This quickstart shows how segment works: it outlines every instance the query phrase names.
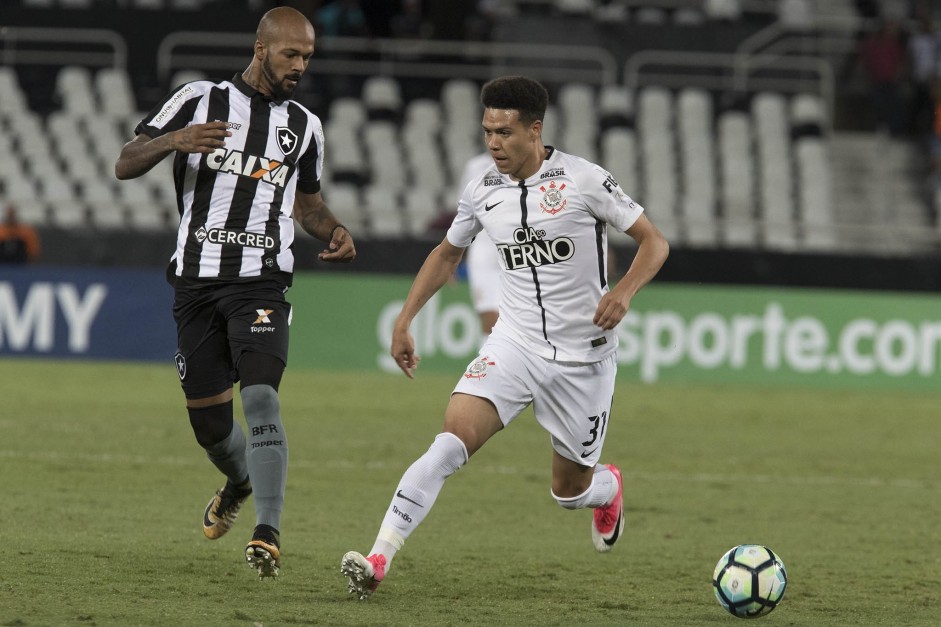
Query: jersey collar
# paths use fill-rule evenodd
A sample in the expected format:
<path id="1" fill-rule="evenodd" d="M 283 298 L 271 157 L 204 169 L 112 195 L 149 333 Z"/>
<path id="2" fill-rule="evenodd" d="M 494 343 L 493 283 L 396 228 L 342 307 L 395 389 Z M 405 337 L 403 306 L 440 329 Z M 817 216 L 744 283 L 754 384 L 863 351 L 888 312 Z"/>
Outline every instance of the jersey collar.
<path id="1" fill-rule="evenodd" d="M 534 183 L 540 180 L 540 175 L 548 169 L 554 168 L 553 163 L 554 159 L 553 159 L 557 151 L 553 146 L 545 146 L 547 153 L 540 166 L 540 168 L 531 176 L 527 178 Z"/>
<path id="2" fill-rule="evenodd" d="M 240 92 L 254 102 L 273 103 L 280 106 L 284 101 L 284 99 L 280 99 L 269 96 L 260 92 L 245 82 L 242 77 L 242 73 L 238 72 L 233 77 L 232 82 Z"/>

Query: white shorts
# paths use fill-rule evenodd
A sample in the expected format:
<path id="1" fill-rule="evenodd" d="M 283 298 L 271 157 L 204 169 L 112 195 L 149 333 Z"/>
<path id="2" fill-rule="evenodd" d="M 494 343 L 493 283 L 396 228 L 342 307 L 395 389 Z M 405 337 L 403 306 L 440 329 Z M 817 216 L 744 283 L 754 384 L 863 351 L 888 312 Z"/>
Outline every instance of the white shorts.
<path id="1" fill-rule="evenodd" d="M 487 399 L 493 403 L 504 426 L 508 425 L 528 406 L 532 403 L 537 422 L 550 433 L 552 447 L 560 456 L 585 466 L 594 466 L 600 458 L 609 421 L 617 369 L 616 353 L 596 363 L 580 364 L 551 361 L 535 355 L 509 338 L 493 333 L 483 345 L 477 358 L 469 364 L 453 393 L 462 393 Z"/>
<path id="2" fill-rule="evenodd" d="M 477 236 L 467 249 L 465 259 L 470 293 L 474 308 L 479 313 L 486 311 L 498 311 L 502 293 L 502 270 L 500 266 L 496 246 L 483 230 Z"/>

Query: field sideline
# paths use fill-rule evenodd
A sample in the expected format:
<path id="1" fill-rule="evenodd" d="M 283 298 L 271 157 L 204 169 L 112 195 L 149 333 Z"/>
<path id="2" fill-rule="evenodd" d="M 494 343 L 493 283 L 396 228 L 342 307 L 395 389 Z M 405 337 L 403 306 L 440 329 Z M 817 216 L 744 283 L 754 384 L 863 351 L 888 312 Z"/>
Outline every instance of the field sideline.
<path id="1" fill-rule="evenodd" d="M 714 564 L 727 549 L 744 542 L 767 544 L 782 557 L 790 575 L 784 602 L 762 625 L 938 625 L 941 614 L 941 467 L 939 456 L 941 394 L 817 391 L 734 386 L 641 385 L 620 379 L 603 461 L 618 462 L 624 473 L 628 527 L 615 552 L 600 556 L 590 546 L 589 511 L 562 511 L 549 496 L 549 437 L 527 412 L 449 480 L 433 512 L 409 540 L 377 594 L 366 604 L 349 598 L 337 566 L 346 549 L 367 551 L 402 470 L 429 445 L 440 426 L 443 409 L 456 376 L 418 373 L 416 381 L 384 374 L 337 374 L 289 369 L 282 387 L 282 408 L 292 457 L 283 525 L 283 572 L 278 583 L 257 582 L 241 554 L 252 529 L 253 509 L 249 503 L 233 531 L 215 543 L 202 538 L 201 510 L 222 481 L 192 438 L 173 366 L 0 358 L 0 534 L 5 548 L 0 577 L 0 626 L 67 625 L 511 625 L 736 625 L 713 599 L 710 580 Z"/>

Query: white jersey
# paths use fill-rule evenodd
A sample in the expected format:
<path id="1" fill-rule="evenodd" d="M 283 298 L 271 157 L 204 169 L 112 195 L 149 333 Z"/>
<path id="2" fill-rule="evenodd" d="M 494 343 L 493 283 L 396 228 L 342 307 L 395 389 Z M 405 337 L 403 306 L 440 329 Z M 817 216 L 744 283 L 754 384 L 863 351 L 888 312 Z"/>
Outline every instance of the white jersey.
<path id="1" fill-rule="evenodd" d="M 642 213 L 644 208 L 627 196 L 606 170 L 581 158 L 547 147 L 549 155 L 535 174 L 523 181 L 515 181 L 492 167 L 479 174 L 465 189 L 459 202 L 457 215 L 447 233 L 448 242 L 458 247 L 466 248 L 477 233 L 484 229 L 496 245 L 503 272 L 503 295 L 494 332 L 507 334 L 542 357 L 558 361 L 588 363 L 599 361 L 617 350 L 617 336 L 614 330 L 604 331 L 592 322 L 600 298 L 608 291 L 606 224 L 622 232 L 630 228 Z"/>

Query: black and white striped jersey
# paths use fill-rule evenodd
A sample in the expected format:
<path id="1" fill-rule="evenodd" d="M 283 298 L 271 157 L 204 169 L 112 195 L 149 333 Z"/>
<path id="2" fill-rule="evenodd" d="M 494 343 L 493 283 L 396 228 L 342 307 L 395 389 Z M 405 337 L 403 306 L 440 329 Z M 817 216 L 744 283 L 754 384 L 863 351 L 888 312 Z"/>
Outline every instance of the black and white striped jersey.
<path id="1" fill-rule="evenodd" d="M 598 165 L 549 147 L 549 154 L 538 171 L 524 181 L 514 181 L 491 164 L 468 183 L 458 204 L 457 214 L 447 233 L 447 240 L 457 247 L 467 247 L 478 232 L 485 230 L 495 244 L 503 275 L 503 292 L 493 333 L 509 335 L 536 354 L 557 361 L 588 363 L 600 361 L 616 350 L 618 339 L 615 330 L 603 331 L 592 322 L 599 300 L 609 289 L 607 281 L 607 224 L 622 233 L 631 227 L 645 210 L 624 192 L 610 174 Z"/>
<path id="2" fill-rule="evenodd" d="M 304 193 L 318 193 L 322 171 L 324 137 L 320 118 L 293 100 L 274 100 L 252 89 L 238 74 L 230 81 L 197 81 L 184 84 L 165 98 L 138 125 L 135 132 L 154 138 L 190 125 L 224 120 L 232 134 L 219 149 L 210 154 L 176 154 L 172 168 L 180 220 L 176 249 L 170 264 L 177 277 L 228 281 L 279 274 L 289 285 L 294 266 L 293 250 L 294 232 L 293 211 L 296 189 Z"/>

